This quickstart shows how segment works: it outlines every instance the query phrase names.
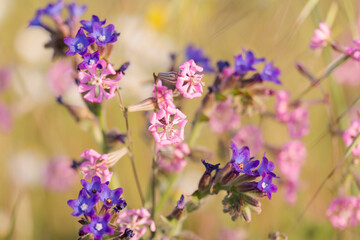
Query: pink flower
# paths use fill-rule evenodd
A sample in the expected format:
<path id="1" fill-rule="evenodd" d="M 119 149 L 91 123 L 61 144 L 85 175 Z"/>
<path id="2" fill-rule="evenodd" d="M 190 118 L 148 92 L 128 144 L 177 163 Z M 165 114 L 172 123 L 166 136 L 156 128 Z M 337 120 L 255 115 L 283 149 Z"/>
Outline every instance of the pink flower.
<path id="1" fill-rule="evenodd" d="M 13 126 L 12 116 L 10 111 L 5 103 L 4 103 L 0 101 L 0 130 L 4 133 L 8 133 L 12 130 Z"/>
<path id="2" fill-rule="evenodd" d="M 277 155 L 276 160 L 278 168 L 281 173 L 280 175 L 285 184 L 286 190 L 286 198 L 290 203 L 294 203 L 296 200 L 296 196 L 294 191 L 297 189 L 301 171 L 301 168 L 305 161 L 307 154 L 306 148 L 302 141 L 296 140 L 292 140 L 284 145 Z"/>
<path id="3" fill-rule="evenodd" d="M 179 69 L 182 70 L 177 80 L 176 87 L 183 95 L 186 98 L 191 99 L 202 96 L 203 91 L 203 86 L 204 84 L 201 79 L 202 79 L 203 75 L 196 74 L 196 72 L 202 72 L 203 68 L 195 64 L 194 59 L 193 61 L 192 59 L 188 61 L 179 66 Z"/>
<path id="4" fill-rule="evenodd" d="M 276 118 L 281 122 L 286 122 L 290 120 L 290 109 L 289 104 L 290 98 L 290 94 L 289 92 L 285 90 L 281 90 L 276 93 L 276 107 L 275 105 Z"/>
<path id="5" fill-rule="evenodd" d="M 110 172 L 108 168 L 107 161 L 108 156 L 105 154 L 102 155 L 96 152 L 95 150 L 91 149 L 86 149 L 80 156 L 85 159 L 87 159 L 85 161 L 81 163 L 80 168 L 81 172 L 83 175 L 84 179 L 91 179 L 93 176 L 97 176 L 101 178 L 103 184 L 104 183 L 108 181 L 110 182 L 113 172 Z"/>
<path id="6" fill-rule="evenodd" d="M 326 46 L 331 40 L 331 31 L 329 27 L 325 22 L 321 22 L 320 24 L 319 22 L 319 28 L 314 30 L 314 34 L 312 38 L 311 39 L 310 48 L 314 49 L 318 48 L 322 48 Z"/>
<path id="7" fill-rule="evenodd" d="M 360 220 L 360 195 L 357 197 L 353 196 L 349 197 L 342 197 L 336 198 L 331 202 L 329 207 L 326 212 L 326 214 L 333 226 L 334 227 L 343 230 L 347 227 L 351 226 L 355 226 L 357 225 L 359 220 Z"/>
<path id="8" fill-rule="evenodd" d="M 358 119 L 353 121 L 348 129 L 344 132 L 343 137 L 344 142 L 347 147 L 351 145 L 354 140 L 360 132 L 360 119 Z M 352 150 L 352 154 L 357 157 L 359 157 L 360 155 L 360 142 L 358 142 L 354 148 Z"/>
<path id="9" fill-rule="evenodd" d="M 151 215 L 147 209 L 143 207 L 140 209 L 130 209 L 124 210 L 120 212 L 117 220 L 117 224 L 119 224 L 121 233 L 122 232 L 124 232 L 126 228 L 129 228 L 136 234 L 130 239 L 134 240 L 138 240 L 146 233 L 148 225 L 153 233 L 156 229 L 154 221 L 150 220 Z"/>
<path id="10" fill-rule="evenodd" d="M 290 120 L 287 122 L 288 130 L 289 128 L 289 133 L 292 138 L 299 138 L 308 135 L 310 130 L 309 131 L 310 125 L 309 127 L 308 111 L 306 108 L 300 107 L 296 107 L 293 111 L 290 116 Z"/>
<path id="11" fill-rule="evenodd" d="M 162 81 L 160 80 L 158 80 L 157 85 L 157 87 L 154 86 L 153 93 L 154 97 L 157 99 L 157 103 L 160 109 L 161 108 L 166 108 L 169 106 L 173 108 L 176 108 L 175 104 L 173 102 L 173 94 L 172 90 L 167 88 L 167 87 L 162 85 Z"/>
<path id="12" fill-rule="evenodd" d="M 44 184 L 46 188 L 55 191 L 59 191 L 63 192 L 66 191 L 74 185 L 77 174 L 75 170 L 71 167 L 71 163 L 72 165 L 71 159 L 65 156 L 60 156 L 53 158 L 47 165 L 45 170 L 44 179 Z"/>
<path id="13" fill-rule="evenodd" d="M 62 96 L 71 86 L 75 86 L 75 78 L 76 74 L 71 63 L 69 61 L 63 60 L 58 60 L 52 64 L 47 74 L 47 78 L 50 90 L 55 96 Z"/>
<path id="14" fill-rule="evenodd" d="M 252 153 L 252 154 L 256 155 L 260 153 L 262 149 L 264 141 L 263 138 L 261 130 L 255 125 L 246 125 L 241 128 L 235 135 L 232 140 L 237 146 L 247 146 L 251 149 Z"/>
<path id="15" fill-rule="evenodd" d="M 115 75 L 117 74 L 112 65 L 107 63 L 103 60 L 99 60 L 96 64 L 86 66 L 87 72 L 83 71 L 79 72 L 79 79 L 80 83 L 77 90 L 81 93 L 88 92 L 84 95 L 84 99 L 90 102 L 95 102 L 99 103 L 103 101 L 103 98 L 110 99 L 115 96 L 115 91 L 117 87 L 117 82 L 122 78 L 122 73 L 118 74 L 114 79 L 107 78 L 108 75 Z"/>
<path id="16" fill-rule="evenodd" d="M 157 145 L 158 160 L 158 164 L 160 168 L 167 172 L 173 173 L 176 172 L 181 172 L 187 164 L 187 161 L 185 157 L 190 154 L 190 148 L 189 148 L 187 143 L 178 143 L 178 144 L 163 146 Z"/>
<path id="17" fill-rule="evenodd" d="M 299 185 L 298 181 L 288 180 L 290 179 L 285 179 L 282 186 L 285 192 L 285 199 L 288 203 L 293 204 L 295 204 L 297 199 L 297 195 L 298 185 Z"/>
<path id="18" fill-rule="evenodd" d="M 221 72 L 224 78 L 225 79 L 226 79 L 235 73 L 235 68 L 233 67 L 225 67 L 221 70 L 223 71 Z"/>
<path id="19" fill-rule="evenodd" d="M 156 142 L 160 144 L 161 146 L 173 144 L 182 142 L 184 139 L 184 128 L 187 122 L 186 115 L 179 110 L 175 108 L 167 107 L 166 110 L 162 108 L 157 113 L 153 113 L 153 115 L 150 121 L 151 125 L 148 130 L 151 131 Z"/>
<path id="20" fill-rule="evenodd" d="M 217 133 L 222 133 L 222 132 L 231 130 L 239 128 L 240 124 L 240 116 L 233 107 L 232 105 L 232 101 L 230 98 L 223 102 L 219 102 L 213 109 L 210 114 L 209 124 L 213 131 Z"/>
<path id="21" fill-rule="evenodd" d="M 355 45 L 356 46 L 352 46 L 346 47 L 345 52 L 346 50 L 346 54 L 351 55 L 355 60 L 360 61 L 360 39 L 356 39 L 358 40 L 354 40 L 353 42 Z"/>

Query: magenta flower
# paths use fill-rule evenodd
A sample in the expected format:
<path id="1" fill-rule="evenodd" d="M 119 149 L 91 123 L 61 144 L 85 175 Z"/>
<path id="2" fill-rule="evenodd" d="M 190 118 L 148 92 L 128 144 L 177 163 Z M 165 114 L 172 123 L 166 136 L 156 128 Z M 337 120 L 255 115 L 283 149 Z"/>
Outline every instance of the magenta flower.
<path id="1" fill-rule="evenodd" d="M 131 229 L 135 235 L 130 239 L 134 240 L 139 240 L 146 233 L 148 225 L 153 233 L 156 229 L 154 221 L 150 220 L 151 215 L 147 209 L 143 207 L 140 209 L 130 209 L 121 211 L 117 220 L 117 224 L 119 224 L 121 232 L 125 232 L 126 229 Z"/>
<path id="2" fill-rule="evenodd" d="M 318 48 L 322 48 L 326 46 L 331 40 L 331 31 L 329 27 L 326 22 L 323 22 L 319 23 L 319 28 L 314 30 L 314 34 L 312 38 L 311 39 L 310 48 L 314 49 Z"/>
<path id="3" fill-rule="evenodd" d="M 290 119 L 290 113 L 291 115 L 289 108 L 290 110 L 289 104 L 290 98 L 290 94 L 289 92 L 285 90 L 281 90 L 276 93 L 276 107 L 275 105 L 276 118 L 281 122 L 288 122 Z"/>
<path id="4" fill-rule="evenodd" d="M 253 124 L 249 125 L 247 125 L 242 127 L 235 135 L 232 140 L 237 146 L 248 146 L 252 151 L 254 155 L 256 155 L 261 152 L 264 142 L 262 132 L 260 128 Z"/>
<path id="5" fill-rule="evenodd" d="M 173 94 L 172 90 L 167 88 L 167 87 L 162 85 L 162 81 L 158 79 L 157 86 L 154 86 L 153 92 L 153 96 L 157 99 L 157 103 L 159 108 L 166 108 L 169 106 L 172 108 L 176 108 L 175 104 L 173 102 Z"/>
<path id="6" fill-rule="evenodd" d="M 222 133 L 225 131 L 229 131 L 235 129 L 237 129 L 240 125 L 240 116 L 233 107 L 232 105 L 232 101 L 230 98 L 223 102 L 220 102 L 214 107 L 209 116 L 210 116 L 209 123 L 212 130 L 217 133 Z"/>
<path id="7" fill-rule="evenodd" d="M 59 191 L 63 192 L 68 190 L 74 185 L 77 174 L 75 170 L 71 167 L 72 163 L 71 159 L 65 156 L 59 156 L 52 159 L 46 166 L 43 180 L 44 186 L 48 189 L 55 191 Z"/>
<path id="8" fill-rule="evenodd" d="M 346 47 L 345 52 L 346 50 L 346 54 L 351 55 L 351 57 L 358 61 L 360 61 L 360 39 L 356 39 L 358 40 L 354 40 L 353 42 L 355 45 L 356 46 L 352 46 Z"/>
<path id="9" fill-rule="evenodd" d="M 179 110 L 174 108 L 169 107 L 165 109 L 160 109 L 157 113 L 153 113 L 153 115 L 150 121 L 151 125 L 148 130 L 151 131 L 156 142 L 160 144 L 161 146 L 173 144 L 182 142 L 184 139 L 184 128 L 187 122 L 186 115 Z"/>
<path id="10" fill-rule="evenodd" d="M 109 157 L 105 154 L 101 155 L 94 150 L 92 149 L 87 149 L 79 156 L 84 157 L 85 161 L 81 163 L 80 168 L 82 174 L 85 179 L 90 179 L 94 176 L 97 176 L 101 178 L 101 182 L 104 183 L 110 181 L 113 173 L 109 171 L 106 159 Z"/>
<path id="11" fill-rule="evenodd" d="M 75 78 L 76 74 L 71 63 L 69 61 L 63 60 L 59 60 L 55 62 L 54 62 L 50 68 L 47 74 L 48 85 L 49 85 L 50 90 L 56 97 L 61 96 L 67 91 L 70 87 L 75 86 Z"/>
<path id="12" fill-rule="evenodd" d="M 299 138 L 308 135 L 310 130 L 309 131 L 310 126 L 308 116 L 308 110 L 302 107 L 298 107 L 293 110 L 293 111 L 290 116 L 290 120 L 287 123 L 288 128 L 290 136 L 293 138 Z"/>
<path id="13" fill-rule="evenodd" d="M 326 214 L 330 221 L 333 226 L 334 227 L 343 230 L 348 227 L 351 226 L 356 226 L 360 220 L 360 196 L 356 197 L 355 196 L 352 196 L 348 197 L 342 197 L 336 198 L 331 202 L 329 207 L 326 212 Z"/>
<path id="14" fill-rule="evenodd" d="M 346 146 L 348 147 L 352 144 L 354 140 L 360 132 L 360 119 L 357 119 L 352 122 L 349 128 L 345 131 L 343 135 L 343 139 L 345 143 Z M 357 157 L 359 157 L 360 155 L 360 142 L 356 144 L 352 150 L 352 154 Z"/>
<path id="15" fill-rule="evenodd" d="M 190 149 L 187 143 L 176 143 L 178 144 L 164 146 L 158 145 L 157 146 L 158 166 L 163 170 L 170 173 L 179 172 L 181 172 L 187 164 L 186 155 L 187 157 L 190 153 Z"/>
<path id="16" fill-rule="evenodd" d="M 203 75 L 197 74 L 195 73 L 198 72 L 202 72 L 203 68 L 195 64 L 194 59 L 193 61 L 192 59 L 188 61 L 179 66 L 179 69 L 182 70 L 177 80 L 176 87 L 179 91 L 181 93 L 182 93 L 185 98 L 191 99 L 202 96 L 203 91 L 203 86 L 204 84 L 201 79 L 202 79 Z"/>
<path id="17" fill-rule="evenodd" d="M 111 64 L 107 64 L 104 60 L 99 60 L 97 64 L 89 65 L 85 67 L 87 71 L 83 71 L 79 72 L 79 79 L 80 83 L 77 90 L 81 93 L 88 92 L 84 95 L 84 99 L 90 102 L 95 102 L 99 103 L 103 101 L 103 98 L 108 99 L 112 99 L 115 95 L 115 91 L 117 87 L 117 82 L 122 78 L 122 73 L 119 74 L 113 79 L 108 78 L 108 75 L 116 75 L 116 72 Z"/>

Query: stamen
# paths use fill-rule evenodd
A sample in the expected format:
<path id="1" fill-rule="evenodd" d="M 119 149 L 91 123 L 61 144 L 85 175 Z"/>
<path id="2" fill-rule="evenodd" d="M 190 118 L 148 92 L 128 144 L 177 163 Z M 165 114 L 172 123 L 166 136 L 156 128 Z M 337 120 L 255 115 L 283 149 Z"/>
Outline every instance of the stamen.
<path id="1" fill-rule="evenodd" d="M 97 231 L 101 231 L 103 228 L 102 224 L 101 223 L 97 223 L 95 227 L 95 228 Z"/>
<path id="2" fill-rule="evenodd" d="M 83 203 L 80 207 L 81 210 L 83 211 L 87 210 L 88 206 L 87 204 Z"/>
<path id="3" fill-rule="evenodd" d="M 78 50 L 83 49 L 84 45 L 80 42 L 76 44 L 76 47 Z"/>
<path id="4" fill-rule="evenodd" d="M 238 166 L 241 170 L 242 169 L 244 168 L 244 164 L 243 163 L 239 163 Z"/>
<path id="5" fill-rule="evenodd" d="M 267 185 L 264 181 L 261 186 L 262 186 L 263 190 L 264 189 L 268 186 L 268 183 Z"/>
<path id="6" fill-rule="evenodd" d="M 112 203 L 112 199 L 108 198 L 107 198 L 106 202 L 107 204 L 111 204 Z"/>
<path id="7" fill-rule="evenodd" d="M 104 35 L 100 35 L 98 38 L 98 40 L 103 42 L 104 40 L 105 42 L 106 37 Z"/>

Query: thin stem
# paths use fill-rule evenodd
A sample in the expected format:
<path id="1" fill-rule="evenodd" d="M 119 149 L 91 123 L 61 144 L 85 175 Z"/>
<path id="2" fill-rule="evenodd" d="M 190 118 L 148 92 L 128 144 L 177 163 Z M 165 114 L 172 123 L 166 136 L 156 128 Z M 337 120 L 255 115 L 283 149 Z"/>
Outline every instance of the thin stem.
<path id="1" fill-rule="evenodd" d="M 142 204 L 143 205 L 145 204 L 145 200 L 142 192 L 140 183 L 136 169 L 134 156 L 133 147 L 133 142 L 131 136 L 131 132 L 129 127 L 128 116 L 128 112 L 126 107 L 124 107 L 124 106 L 119 89 L 116 90 L 119 100 L 120 104 L 119 105 L 122 112 L 125 120 L 127 133 L 128 145 L 129 155 L 131 162 L 133 172 L 137 187 Z"/>
<path id="2" fill-rule="evenodd" d="M 162 194 L 161 198 L 160 198 L 156 207 L 156 211 L 159 212 L 161 211 L 164 206 L 165 203 L 168 198 L 175 183 L 179 176 L 179 174 L 172 174 L 169 180 L 169 181 L 168 185 L 166 189 Z"/>
<path id="3" fill-rule="evenodd" d="M 156 180 L 157 162 L 156 145 L 154 145 L 154 151 L 152 165 L 152 179 L 151 183 L 152 199 L 152 206 L 151 217 L 154 222 L 155 220 L 155 215 L 157 210 L 156 207 Z M 153 231 L 151 235 L 151 239 L 155 237 L 156 231 Z"/>

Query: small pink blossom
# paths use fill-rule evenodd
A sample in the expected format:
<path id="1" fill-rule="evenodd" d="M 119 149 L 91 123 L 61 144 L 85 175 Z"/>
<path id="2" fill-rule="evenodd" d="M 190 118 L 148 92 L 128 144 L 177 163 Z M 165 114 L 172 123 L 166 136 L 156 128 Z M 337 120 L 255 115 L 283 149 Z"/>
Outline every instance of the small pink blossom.
<path id="1" fill-rule="evenodd" d="M 290 120 L 290 108 L 289 104 L 290 98 L 290 94 L 289 92 L 285 90 L 281 90 L 276 93 L 276 107 L 275 105 L 276 118 L 281 122 L 286 122 Z"/>
<path id="2" fill-rule="evenodd" d="M 209 122 L 210 126 L 214 132 L 219 133 L 236 129 L 240 127 L 240 116 L 233 107 L 232 102 L 230 98 L 223 102 L 220 102 L 214 107 L 209 116 L 210 116 Z"/>
<path id="3" fill-rule="evenodd" d="M 58 60 L 52 64 L 47 74 L 48 85 L 49 85 L 50 90 L 56 97 L 61 96 L 72 86 L 75 86 L 75 78 L 76 74 L 71 63 L 69 61 L 63 60 Z"/>
<path id="4" fill-rule="evenodd" d="M 148 130 L 151 131 L 156 142 L 160 144 L 161 146 L 173 144 L 182 142 L 184 139 L 184 128 L 187 122 L 186 115 L 179 110 L 175 108 L 168 107 L 165 109 L 160 109 L 157 113 L 153 113 L 152 117 L 150 121 L 151 125 Z"/>
<path id="5" fill-rule="evenodd" d="M 44 179 L 44 184 L 46 188 L 55 191 L 59 191 L 63 192 L 66 191 L 74 185 L 77 175 L 76 171 L 72 168 L 71 167 L 71 163 L 72 165 L 71 159 L 65 156 L 60 156 L 53 158 L 47 165 L 45 170 Z"/>
<path id="6" fill-rule="evenodd" d="M 322 48 L 326 46 L 331 40 L 331 31 L 329 27 L 326 22 L 323 22 L 319 23 L 319 28 L 314 30 L 314 34 L 312 38 L 311 39 L 310 48 L 314 49 L 318 48 Z"/>
<path id="7" fill-rule="evenodd" d="M 203 68 L 195 64 L 194 59 L 193 61 L 192 59 L 188 61 L 179 66 L 179 69 L 182 70 L 177 80 L 176 87 L 178 89 L 180 93 L 182 93 L 185 98 L 192 99 L 197 97 L 201 97 L 201 96 L 203 92 L 203 86 L 204 84 L 201 79 L 202 79 L 203 75 L 197 74 L 195 73 L 198 72 L 202 72 Z"/>
<path id="8" fill-rule="evenodd" d="M 102 155 L 96 152 L 95 150 L 91 149 L 86 149 L 80 156 L 85 159 L 85 161 L 81 163 L 80 168 L 81 172 L 83 175 L 84 179 L 90 179 L 94 176 L 97 176 L 101 178 L 102 183 L 104 183 L 108 181 L 110 182 L 113 172 L 109 171 L 107 164 L 107 159 L 108 157 L 106 153 Z"/>
<path id="9" fill-rule="evenodd" d="M 354 40 L 353 43 L 356 45 L 354 46 L 350 46 L 346 47 L 345 52 L 346 50 L 346 54 L 351 55 L 351 57 L 358 61 L 360 61 L 360 39 L 356 39 L 358 40 Z"/>
<path id="10" fill-rule="evenodd" d="M 262 133 L 261 129 L 257 127 L 258 126 L 251 124 L 253 125 L 247 125 L 242 127 L 235 135 L 232 140 L 237 146 L 247 146 L 251 149 L 252 153 L 252 154 L 256 155 L 260 153 L 263 147 L 264 142 Z"/>
<path id="11" fill-rule="evenodd" d="M 157 99 L 157 103 L 160 109 L 161 108 L 166 108 L 169 106 L 173 108 L 176 108 L 175 104 L 173 102 L 173 94 L 172 90 L 167 88 L 167 87 L 162 85 L 162 81 L 158 79 L 157 86 L 154 86 L 153 92 L 153 96 Z"/>
<path id="12" fill-rule="evenodd" d="M 154 221 L 150 220 L 151 215 L 147 209 L 143 207 L 140 209 L 130 209 L 124 210 L 120 212 L 117 220 L 117 224 L 119 224 L 121 233 L 122 232 L 124 232 L 126 228 L 129 228 L 136 234 L 130 239 L 135 240 L 139 240 L 146 233 L 148 225 L 153 233 L 156 229 Z"/>
<path id="13" fill-rule="evenodd" d="M 114 76 L 117 74 L 113 67 L 110 63 L 108 65 L 104 60 L 100 60 L 95 64 L 86 66 L 87 72 L 83 71 L 79 72 L 79 79 L 80 83 L 77 90 L 81 93 L 88 92 L 84 95 L 84 99 L 90 102 L 95 102 L 99 103 L 103 101 L 103 98 L 108 99 L 112 99 L 115 95 L 115 91 L 117 87 L 117 82 L 122 78 L 122 73 L 118 74 L 114 79 L 108 78 L 108 75 L 112 75 Z"/>
<path id="14" fill-rule="evenodd" d="M 358 119 L 353 121 L 348 129 L 344 132 L 343 137 L 344 142 L 347 147 L 351 145 L 359 133 L 360 135 L 360 119 Z M 352 154 L 357 157 L 359 157 L 360 155 L 360 142 L 358 142 L 354 147 L 352 150 Z"/>
<path id="15" fill-rule="evenodd" d="M 348 227 L 351 226 L 356 226 L 358 223 L 360 219 L 360 196 L 356 197 L 355 196 L 351 196 L 349 197 L 341 197 L 333 199 L 333 200 L 330 204 L 329 208 L 327 209 L 326 214 L 333 226 L 334 227 L 343 230 Z"/>
<path id="16" fill-rule="evenodd" d="M 297 192 L 299 183 L 300 182 L 287 179 L 284 179 L 282 187 L 284 189 L 285 193 L 285 199 L 288 203 L 293 204 L 295 204 L 297 199 Z"/>
<path id="17" fill-rule="evenodd" d="M 298 107 L 293 110 L 293 111 L 290 116 L 290 120 L 287 122 L 288 130 L 289 128 L 289 133 L 292 138 L 299 138 L 308 135 L 310 130 L 309 131 L 310 126 L 308 116 L 308 110 L 302 107 Z"/>
<path id="18" fill-rule="evenodd" d="M 294 191 L 297 189 L 301 171 L 301 168 L 304 163 L 307 156 L 307 151 L 304 143 L 298 140 L 292 140 L 284 145 L 277 155 L 276 158 L 276 162 L 279 170 L 281 174 L 280 175 L 283 181 L 286 188 L 286 200 L 293 204 L 296 200 L 296 196 Z"/>
<path id="19" fill-rule="evenodd" d="M 187 164 L 187 161 L 185 157 L 190 154 L 190 149 L 187 143 L 178 143 L 178 144 L 163 146 L 157 145 L 158 159 L 158 164 L 160 168 L 167 172 L 173 173 L 176 172 L 181 172 Z"/>
<path id="20" fill-rule="evenodd" d="M 13 122 L 11 112 L 9 108 L 8 108 L 6 104 L 0 101 L 0 130 L 4 133 L 8 133 L 12 130 L 13 126 Z"/>

